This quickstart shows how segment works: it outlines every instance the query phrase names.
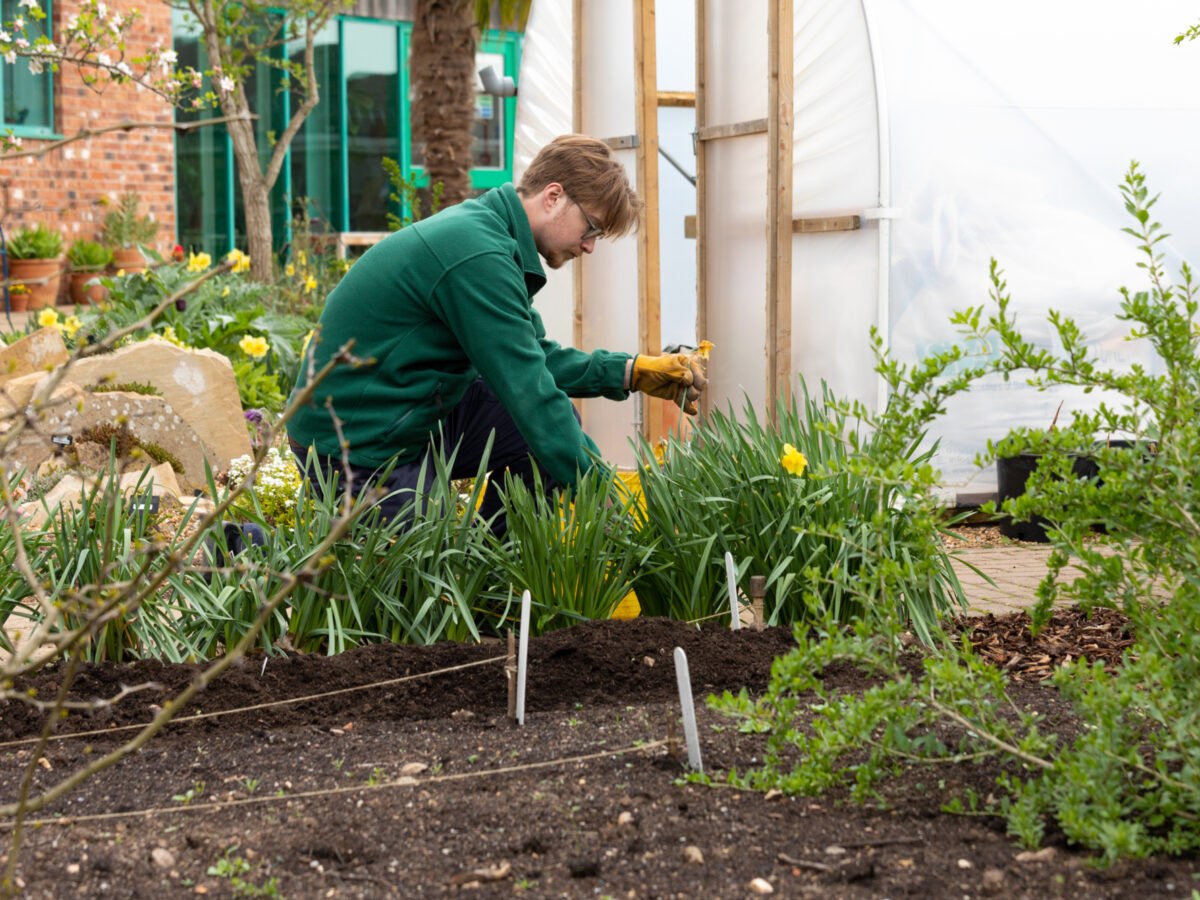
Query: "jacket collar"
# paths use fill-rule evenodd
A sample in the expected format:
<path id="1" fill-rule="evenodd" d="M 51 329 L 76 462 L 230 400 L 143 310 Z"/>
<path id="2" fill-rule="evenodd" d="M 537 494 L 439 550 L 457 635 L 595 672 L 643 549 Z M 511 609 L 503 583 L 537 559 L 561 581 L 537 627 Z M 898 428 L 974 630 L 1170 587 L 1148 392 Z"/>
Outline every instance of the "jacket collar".
<path id="1" fill-rule="evenodd" d="M 507 183 L 482 195 L 480 200 L 496 212 L 505 220 L 510 234 L 517 241 L 517 257 L 523 271 L 526 285 L 531 296 L 539 291 L 545 284 L 547 279 L 534 240 L 530 225 L 519 195 L 511 183 Z"/>

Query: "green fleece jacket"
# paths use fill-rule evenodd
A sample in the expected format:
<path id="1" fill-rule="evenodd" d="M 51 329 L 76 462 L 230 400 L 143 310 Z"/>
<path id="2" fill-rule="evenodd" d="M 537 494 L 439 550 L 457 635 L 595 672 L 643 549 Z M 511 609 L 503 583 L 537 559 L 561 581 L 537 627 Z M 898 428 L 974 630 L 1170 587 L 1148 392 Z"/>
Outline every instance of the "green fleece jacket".
<path id="1" fill-rule="evenodd" d="M 354 340 L 353 355 L 370 362 L 360 367 L 338 366 L 317 386 L 313 402 L 299 409 L 287 427 L 292 440 L 327 456 L 342 453 L 325 404 L 328 397 L 342 423 L 352 465 L 380 468 L 395 456 L 401 464 L 415 460 L 424 452 L 441 418 L 448 414 L 480 375 L 507 409 L 536 458 L 557 482 L 568 486 L 593 464 L 587 452 L 597 449 L 575 419 L 569 397 L 626 398 L 623 382 L 628 354 L 598 350 L 589 354 L 550 341 L 531 299 L 546 281 L 526 214 L 512 185 L 505 185 L 392 234 L 365 253 L 330 294 L 296 384 L 306 382 L 310 354 L 318 371 L 347 341 Z"/>

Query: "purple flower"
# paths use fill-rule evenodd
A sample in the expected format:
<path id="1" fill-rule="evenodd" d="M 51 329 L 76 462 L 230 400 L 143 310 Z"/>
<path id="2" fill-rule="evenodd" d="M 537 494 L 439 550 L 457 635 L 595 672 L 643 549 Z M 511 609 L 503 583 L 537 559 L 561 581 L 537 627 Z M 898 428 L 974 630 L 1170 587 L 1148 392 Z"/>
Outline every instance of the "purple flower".
<path id="1" fill-rule="evenodd" d="M 186 309 L 187 301 L 183 298 L 179 298 L 175 300 L 174 304 L 177 311 L 182 312 Z"/>
<path id="2" fill-rule="evenodd" d="M 262 412 L 257 409 L 251 409 L 244 412 L 244 417 L 247 421 L 255 423 L 260 423 L 263 421 Z"/>

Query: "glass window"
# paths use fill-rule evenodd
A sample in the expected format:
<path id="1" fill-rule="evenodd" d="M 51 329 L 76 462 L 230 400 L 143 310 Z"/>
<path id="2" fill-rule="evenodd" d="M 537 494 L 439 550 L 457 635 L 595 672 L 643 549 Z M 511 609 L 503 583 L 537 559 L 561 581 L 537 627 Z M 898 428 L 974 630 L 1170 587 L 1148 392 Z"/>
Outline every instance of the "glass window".
<path id="1" fill-rule="evenodd" d="M 52 74 L 48 69 L 36 75 L 31 71 L 29 59 L 19 58 L 14 62 L 2 64 L 0 78 L 3 83 L 3 125 L 17 134 L 47 134 L 53 132 L 53 87 Z M 50 37 L 50 0 L 36 0 L 46 15 L 45 19 L 33 20 L 18 0 L 0 0 L 0 17 L 6 24 L 22 17 L 26 23 L 25 33 L 31 41 L 42 33 Z"/>
<path id="2" fill-rule="evenodd" d="M 384 156 L 399 160 L 399 90 L 398 35 L 395 25 L 348 21 L 343 25 L 343 57 L 346 69 L 345 80 L 346 150 L 348 158 L 348 223 L 346 231 L 388 231 L 387 217 L 391 184 L 381 162 Z"/>
<path id="3" fill-rule="evenodd" d="M 305 202 L 314 232 L 342 230 L 341 136 L 341 86 L 338 37 L 338 24 L 330 21 L 317 36 L 314 45 L 316 72 L 320 101 L 306 119 L 290 148 L 293 207 L 293 213 L 298 213 L 300 204 Z M 289 58 L 294 62 L 303 64 L 304 41 L 294 41 L 288 45 Z"/>
<path id="4" fill-rule="evenodd" d="M 232 249 L 231 199 L 232 195 L 232 160 L 228 135 L 224 124 L 176 133 L 176 190 L 177 240 L 186 250 L 221 255 Z M 207 67 L 207 59 L 198 29 L 187 26 L 184 14 L 177 10 L 173 13 L 174 27 L 174 45 L 180 69 L 187 65 L 203 72 Z M 218 114 L 207 108 L 185 109 L 177 110 L 177 121 L 198 121 Z M 203 90 L 211 88 L 206 79 Z"/>
<path id="5" fill-rule="evenodd" d="M 472 145 L 472 168 L 506 169 L 505 138 L 506 105 L 504 98 L 497 97 L 486 92 L 477 72 L 491 65 L 499 77 L 512 74 L 506 71 L 504 53 L 476 53 L 475 69 L 476 73 L 475 118 L 473 131 L 475 139 Z"/>

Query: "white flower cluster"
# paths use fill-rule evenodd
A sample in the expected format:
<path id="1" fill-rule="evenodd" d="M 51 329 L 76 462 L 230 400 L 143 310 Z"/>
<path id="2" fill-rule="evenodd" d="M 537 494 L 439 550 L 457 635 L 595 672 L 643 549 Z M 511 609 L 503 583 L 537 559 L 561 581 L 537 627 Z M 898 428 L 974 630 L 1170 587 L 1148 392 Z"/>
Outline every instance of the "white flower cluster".
<path id="1" fill-rule="evenodd" d="M 251 490 L 257 498 L 262 514 L 275 525 L 288 526 L 294 525 L 294 512 L 296 500 L 302 484 L 302 477 L 290 454 L 281 454 L 277 448 L 271 447 L 268 451 L 258 472 Z M 245 480 L 254 464 L 249 454 L 233 459 L 228 470 L 229 488 L 235 488 Z"/>

